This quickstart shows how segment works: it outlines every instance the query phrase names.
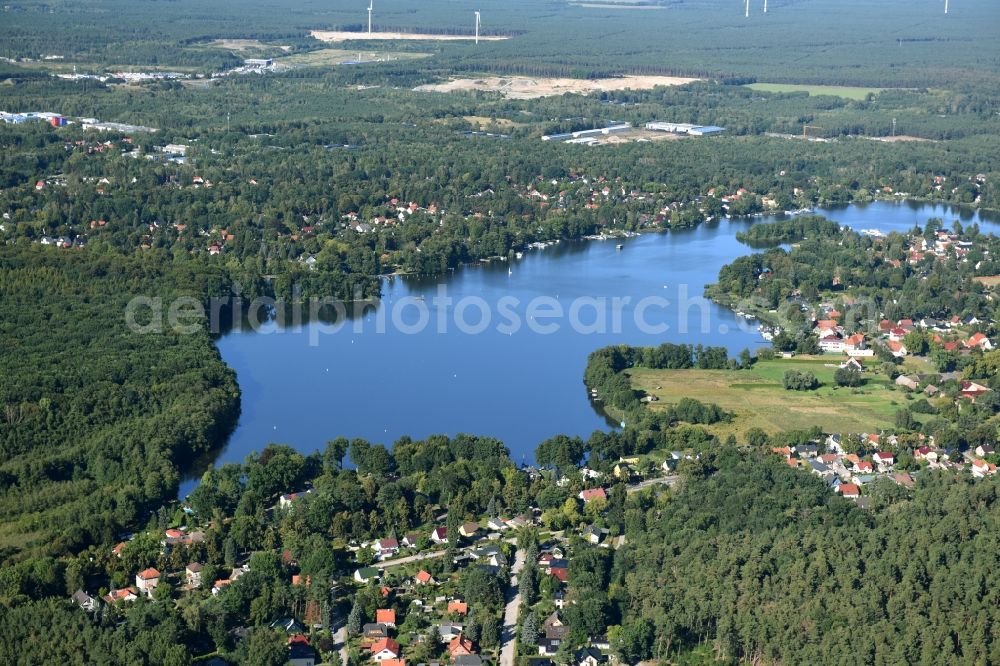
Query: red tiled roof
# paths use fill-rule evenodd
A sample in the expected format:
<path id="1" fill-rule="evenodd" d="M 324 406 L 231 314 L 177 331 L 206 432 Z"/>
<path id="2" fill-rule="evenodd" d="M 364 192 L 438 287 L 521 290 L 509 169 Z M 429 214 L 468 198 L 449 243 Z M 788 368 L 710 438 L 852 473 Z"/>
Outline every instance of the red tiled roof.
<path id="1" fill-rule="evenodd" d="M 861 494 L 857 485 L 852 483 L 847 484 L 841 484 L 839 488 L 839 492 L 845 497 L 855 497 Z"/>
<path id="2" fill-rule="evenodd" d="M 607 499 L 606 491 L 602 488 L 595 488 L 582 491 L 580 494 L 581 499 L 586 502 L 596 499 Z"/>
<path id="3" fill-rule="evenodd" d="M 397 641 L 391 638 L 384 638 L 375 642 L 370 649 L 372 654 L 376 654 L 384 650 L 388 650 L 398 656 L 400 653 L 400 647 Z"/>

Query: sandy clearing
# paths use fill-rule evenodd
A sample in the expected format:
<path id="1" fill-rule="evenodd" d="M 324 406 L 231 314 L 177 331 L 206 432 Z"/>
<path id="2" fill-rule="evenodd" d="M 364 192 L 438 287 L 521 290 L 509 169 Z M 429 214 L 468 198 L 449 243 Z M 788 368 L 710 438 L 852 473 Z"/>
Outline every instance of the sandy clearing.
<path id="1" fill-rule="evenodd" d="M 473 79 L 454 79 L 444 83 L 418 86 L 415 90 L 437 92 L 476 91 L 474 90 L 499 92 L 512 99 L 531 99 L 568 93 L 583 94 L 630 89 L 650 89 L 657 86 L 674 86 L 687 84 L 698 79 L 663 76 L 626 76 L 617 78 L 599 79 L 544 78 L 510 78 L 492 77 Z"/>
<path id="2" fill-rule="evenodd" d="M 920 137 L 905 135 L 895 135 L 897 136 L 883 137 L 870 137 L 873 140 L 889 143 L 906 142 L 934 142 L 933 140 Z"/>
<path id="3" fill-rule="evenodd" d="M 364 32 L 330 31 L 311 31 L 310 35 L 316 39 L 329 42 L 338 42 L 354 40 L 379 40 L 383 41 L 400 40 L 427 41 L 475 41 L 475 36 L 471 35 L 424 34 L 416 33 L 385 32 L 373 32 L 369 34 Z M 479 41 L 497 41 L 510 39 L 506 36 L 484 36 L 480 35 Z"/>

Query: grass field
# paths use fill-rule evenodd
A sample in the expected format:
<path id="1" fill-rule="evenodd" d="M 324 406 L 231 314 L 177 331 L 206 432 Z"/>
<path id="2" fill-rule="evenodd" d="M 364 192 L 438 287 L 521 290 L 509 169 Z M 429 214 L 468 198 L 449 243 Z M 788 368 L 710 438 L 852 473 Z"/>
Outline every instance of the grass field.
<path id="1" fill-rule="evenodd" d="M 855 389 L 835 387 L 833 378 L 837 367 L 826 367 L 840 361 L 840 356 L 809 357 L 757 362 L 750 371 L 704 370 L 655 370 L 636 368 L 631 373 L 633 387 L 658 397 L 660 401 L 649 405 L 653 409 L 661 409 L 686 397 L 717 405 L 737 415 L 731 423 L 716 424 L 708 429 L 722 436 L 732 433 L 738 436 L 756 426 L 770 433 L 793 429 L 806 429 L 818 424 L 826 432 L 870 432 L 893 426 L 896 411 L 907 403 L 903 392 L 895 390 L 892 383 L 883 375 L 865 372 L 866 385 Z M 782 379 L 785 372 L 790 369 L 812 372 L 822 384 L 817 390 L 804 392 L 783 389 Z"/>
<path id="2" fill-rule="evenodd" d="M 782 93 L 793 92 L 806 92 L 812 95 L 830 95 L 855 100 L 864 100 L 869 93 L 878 93 L 883 89 L 845 86 L 809 85 L 766 83 L 756 83 L 746 86 L 753 89 L 768 92 Z"/>

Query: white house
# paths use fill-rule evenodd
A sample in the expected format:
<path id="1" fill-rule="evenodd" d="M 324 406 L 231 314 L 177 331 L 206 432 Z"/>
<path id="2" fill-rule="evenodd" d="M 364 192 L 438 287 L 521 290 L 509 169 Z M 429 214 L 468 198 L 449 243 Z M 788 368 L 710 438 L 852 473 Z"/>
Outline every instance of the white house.
<path id="1" fill-rule="evenodd" d="M 138 589 L 151 597 L 160 580 L 160 573 L 157 569 L 150 567 L 136 574 L 135 582 Z"/>

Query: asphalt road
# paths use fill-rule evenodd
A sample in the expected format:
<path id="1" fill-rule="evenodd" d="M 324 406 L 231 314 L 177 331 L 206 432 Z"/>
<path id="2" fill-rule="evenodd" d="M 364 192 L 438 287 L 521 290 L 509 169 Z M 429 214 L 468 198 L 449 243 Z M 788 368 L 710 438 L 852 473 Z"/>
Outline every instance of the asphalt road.
<path id="1" fill-rule="evenodd" d="M 510 582 L 505 595 L 507 600 L 504 613 L 504 623 L 501 635 L 501 648 L 499 666 L 514 666 L 515 660 L 515 638 L 521 601 L 518 586 L 517 574 L 522 570 L 525 563 L 525 551 L 521 549 L 516 551 L 514 564 L 511 568 Z"/>

